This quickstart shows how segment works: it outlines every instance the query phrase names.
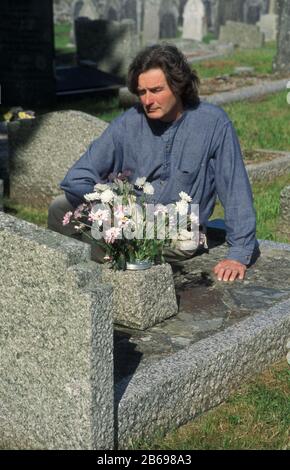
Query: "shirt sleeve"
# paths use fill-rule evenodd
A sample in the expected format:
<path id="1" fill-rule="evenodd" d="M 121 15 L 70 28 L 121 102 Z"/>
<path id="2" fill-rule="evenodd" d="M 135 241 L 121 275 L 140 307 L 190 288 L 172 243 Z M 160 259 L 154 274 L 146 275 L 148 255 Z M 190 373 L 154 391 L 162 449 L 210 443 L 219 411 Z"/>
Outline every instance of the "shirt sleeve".
<path id="1" fill-rule="evenodd" d="M 100 137 L 92 142 L 85 153 L 81 157 L 70 169 L 60 184 L 61 189 L 65 191 L 66 196 L 70 203 L 75 207 L 81 203 L 85 194 L 92 192 L 95 184 L 102 182 L 106 182 L 109 174 L 121 171 L 122 163 L 122 148 L 119 137 L 120 134 L 119 129 L 120 126 L 118 122 L 113 122 L 103 133 Z"/>
<path id="2" fill-rule="evenodd" d="M 252 192 L 248 177 L 243 160 L 239 143 L 236 133 L 231 122 L 227 121 L 219 130 L 215 153 L 215 183 L 218 196 L 224 208 L 225 214 L 226 238 L 229 248 L 227 259 L 232 259 L 240 262 L 246 265 L 250 263 L 252 256 L 257 245 L 256 236 L 256 220 Z"/>

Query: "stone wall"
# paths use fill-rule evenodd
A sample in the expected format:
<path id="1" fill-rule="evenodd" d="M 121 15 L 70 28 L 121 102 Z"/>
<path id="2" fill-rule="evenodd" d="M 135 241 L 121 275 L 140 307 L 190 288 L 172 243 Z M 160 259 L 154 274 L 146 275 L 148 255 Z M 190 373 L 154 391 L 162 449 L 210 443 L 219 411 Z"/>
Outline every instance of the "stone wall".
<path id="1" fill-rule="evenodd" d="M 97 264 L 89 261 L 89 246 L 0 212 L 0 254 L 2 262 L 0 266 L 1 368 L 0 390 L 1 400 L 0 448 L 5 449 L 112 449 L 114 444 L 113 393 L 113 336 L 110 304 L 111 288 L 99 284 Z"/>

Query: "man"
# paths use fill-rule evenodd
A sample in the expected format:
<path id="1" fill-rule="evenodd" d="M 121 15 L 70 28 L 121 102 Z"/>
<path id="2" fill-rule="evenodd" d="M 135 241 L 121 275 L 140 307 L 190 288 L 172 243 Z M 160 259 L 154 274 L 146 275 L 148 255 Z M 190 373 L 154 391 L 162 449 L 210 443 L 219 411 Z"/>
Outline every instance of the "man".
<path id="1" fill-rule="evenodd" d="M 225 210 L 225 221 L 229 250 L 227 258 L 220 261 L 213 269 L 219 280 L 230 281 L 244 278 L 247 266 L 250 262 L 256 245 L 255 230 L 255 216 L 250 186 L 242 158 L 239 143 L 233 126 L 225 112 L 216 106 L 200 101 L 198 97 L 198 77 L 191 69 L 184 56 L 176 47 L 169 45 L 154 45 L 146 48 L 139 53 L 129 67 L 128 80 L 128 89 L 139 97 L 140 103 L 113 121 L 100 138 L 94 141 L 83 156 L 75 163 L 61 183 L 61 187 L 65 192 L 65 197 L 60 197 L 50 206 L 48 227 L 69 235 L 73 233 L 73 227 L 60 228 L 63 214 L 82 202 L 84 194 L 92 192 L 96 182 L 106 182 L 109 174 L 128 170 L 132 171 L 132 181 L 143 175 L 154 187 L 154 199 L 150 202 L 168 204 L 178 200 L 180 191 L 184 191 L 190 195 L 194 204 L 199 204 L 200 222 L 204 227 L 212 214 L 217 194 Z M 180 253 L 185 259 L 193 256 L 194 252 Z"/>

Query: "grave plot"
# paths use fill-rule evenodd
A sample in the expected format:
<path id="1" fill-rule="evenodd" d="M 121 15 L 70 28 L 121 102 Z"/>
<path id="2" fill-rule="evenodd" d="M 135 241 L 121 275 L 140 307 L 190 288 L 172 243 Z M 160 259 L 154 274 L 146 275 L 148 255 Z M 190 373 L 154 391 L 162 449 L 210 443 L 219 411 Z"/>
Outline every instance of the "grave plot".
<path id="1" fill-rule="evenodd" d="M 285 356 L 287 339 L 290 331 L 290 288 L 289 283 L 290 261 L 290 245 L 262 241 L 261 246 L 261 258 L 248 270 L 246 280 L 232 283 L 219 283 L 213 279 L 211 269 L 223 255 L 225 246 L 213 247 L 209 255 L 198 256 L 188 263 L 183 271 L 175 274 L 176 291 L 179 302 L 179 312 L 177 316 L 143 332 L 115 327 L 115 345 L 114 349 L 115 363 L 116 399 L 118 403 L 119 445 L 124 448 L 135 439 L 151 437 L 157 432 L 162 434 L 222 402 L 239 384 L 271 363 Z"/>

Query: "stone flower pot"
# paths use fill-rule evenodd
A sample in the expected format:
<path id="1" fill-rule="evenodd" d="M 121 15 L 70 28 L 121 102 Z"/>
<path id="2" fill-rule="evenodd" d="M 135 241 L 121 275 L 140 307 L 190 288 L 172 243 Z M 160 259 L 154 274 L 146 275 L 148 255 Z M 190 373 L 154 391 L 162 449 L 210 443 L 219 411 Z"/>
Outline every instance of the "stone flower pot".
<path id="1" fill-rule="evenodd" d="M 178 310 L 171 266 L 167 264 L 155 265 L 148 269 L 138 270 L 114 271 L 104 264 L 101 271 L 101 282 L 111 284 L 113 288 L 113 313 L 114 323 L 131 328 L 143 330 L 152 326 L 172 316 L 177 314 Z"/>

